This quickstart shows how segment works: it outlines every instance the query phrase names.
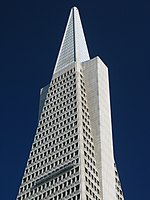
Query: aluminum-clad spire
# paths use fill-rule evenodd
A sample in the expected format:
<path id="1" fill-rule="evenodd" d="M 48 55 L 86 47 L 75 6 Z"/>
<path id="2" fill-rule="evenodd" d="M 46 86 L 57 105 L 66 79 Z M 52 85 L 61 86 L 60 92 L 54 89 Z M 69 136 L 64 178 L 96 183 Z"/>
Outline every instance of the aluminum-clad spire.
<path id="1" fill-rule="evenodd" d="M 90 59 L 83 30 L 81 22 L 79 13 L 77 8 L 75 7 L 74 6 L 71 10 L 63 38 L 58 56 L 56 63 L 54 72 L 56 72 L 70 64 L 77 61 L 78 62 L 82 62 L 86 61 Z"/>

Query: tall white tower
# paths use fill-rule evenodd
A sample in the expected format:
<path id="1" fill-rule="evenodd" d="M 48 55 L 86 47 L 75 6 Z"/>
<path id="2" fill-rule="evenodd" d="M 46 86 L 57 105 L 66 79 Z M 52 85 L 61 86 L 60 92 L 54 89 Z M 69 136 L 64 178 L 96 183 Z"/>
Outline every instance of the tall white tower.
<path id="1" fill-rule="evenodd" d="M 49 85 L 41 89 L 41 93 L 39 111 L 39 121 L 35 137 L 21 184 L 17 198 L 17 200 L 107 200 L 111 200 L 124 199 L 114 158 L 113 148 L 110 103 L 108 69 L 99 57 L 90 59 L 83 31 L 79 13 L 76 7 L 72 7 L 62 42 L 56 63 L 52 79 Z"/>

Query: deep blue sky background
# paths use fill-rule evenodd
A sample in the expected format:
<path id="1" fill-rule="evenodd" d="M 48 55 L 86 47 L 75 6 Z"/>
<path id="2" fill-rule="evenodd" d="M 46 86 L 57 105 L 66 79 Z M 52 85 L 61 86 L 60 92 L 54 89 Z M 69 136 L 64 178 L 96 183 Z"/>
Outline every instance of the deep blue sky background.
<path id="1" fill-rule="evenodd" d="M 150 77 L 149 79 L 150 70 L 150 1 L 142 0 L 128 0 L 124 1 L 116 0 L 97 0 L 89 1 L 57 0 L 53 1 L 47 0 L 42 1 L 36 0 L 1 0 L 0 3 L 0 119 L 0 200 L 15 200 L 24 170 L 33 139 L 37 123 L 39 98 L 39 89 L 49 83 L 69 13 L 72 6 L 76 5 L 79 9 L 86 36 L 91 58 L 99 55 L 109 68 L 110 76 L 114 142 L 115 155 L 126 200 L 140 200 L 149 199 L 150 161 L 150 133 L 149 129 L 150 119 Z"/>

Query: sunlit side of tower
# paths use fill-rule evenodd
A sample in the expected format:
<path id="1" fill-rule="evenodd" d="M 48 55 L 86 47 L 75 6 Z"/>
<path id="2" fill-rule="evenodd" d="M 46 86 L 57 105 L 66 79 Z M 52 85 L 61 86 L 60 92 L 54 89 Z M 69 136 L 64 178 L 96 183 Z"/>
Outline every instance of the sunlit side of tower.
<path id="1" fill-rule="evenodd" d="M 64 35 L 56 63 L 52 79 L 49 85 L 41 89 L 40 97 L 39 116 L 38 126 L 34 140 L 17 198 L 17 200 L 107 200 L 111 200 L 124 199 L 114 158 L 113 147 L 110 103 L 108 69 L 99 57 L 90 59 L 82 26 L 78 10 L 74 6 L 71 10 Z"/>

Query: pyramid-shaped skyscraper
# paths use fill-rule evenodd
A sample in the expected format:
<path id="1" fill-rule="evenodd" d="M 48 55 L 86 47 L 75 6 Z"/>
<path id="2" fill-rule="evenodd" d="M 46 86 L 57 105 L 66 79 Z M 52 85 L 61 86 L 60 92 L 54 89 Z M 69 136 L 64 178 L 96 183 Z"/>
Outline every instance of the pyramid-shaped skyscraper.
<path id="1" fill-rule="evenodd" d="M 78 10 L 75 6 L 71 10 L 64 35 L 50 84 L 42 89 L 40 95 L 39 120 L 33 144 L 18 193 L 17 200 L 118 200 L 124 199 L 114 158 L 112 134 L 111 115 L 110 105 L 109 86 L 108 69 L 99 57 L 90 59 L 82 26 Z"/>

